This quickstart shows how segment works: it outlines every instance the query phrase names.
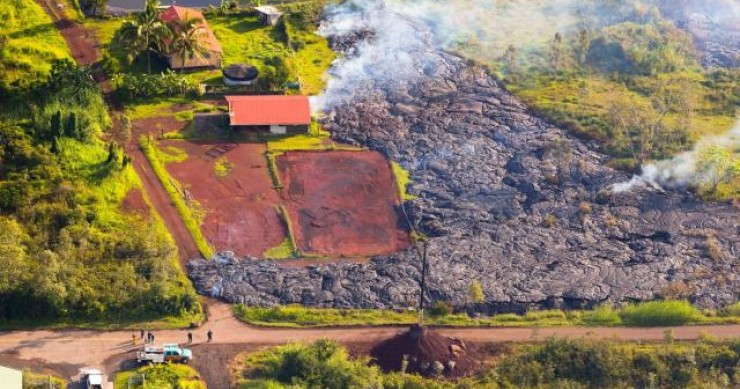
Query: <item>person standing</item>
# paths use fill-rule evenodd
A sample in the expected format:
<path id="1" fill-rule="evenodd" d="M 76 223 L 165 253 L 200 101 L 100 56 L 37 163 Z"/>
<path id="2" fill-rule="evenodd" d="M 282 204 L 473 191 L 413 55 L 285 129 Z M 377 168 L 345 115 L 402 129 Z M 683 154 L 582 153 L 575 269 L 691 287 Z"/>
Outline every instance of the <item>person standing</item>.
<path id="1" fill-rule="evenodd" d="M 140 339 L 143 339 L 145 334 L 145 332 L 142 328 L 140 331 Z"/>
<path id="2" fill-rule="evenodd" d="M 132 345 L 135 346 L 136 346 L 137 342 L 136 334 L 134 333 L 132 333 Z"/>
<path id="3" fill-rule="evenodd" d="M 148 331 L 147 334 L 146 343 L 151 343 L 152 336 L 152 332 L 150 331 Z"/>
<path id="4" fill-rule="evenodd" d="M 193 335 L 192 331 L 188 331 L 187 336 L 189 345 L 190 344 L 192 344 L 193 340 Z"/>
<path id="5" fill-rule="evenodd" d="M 207 333 L 207 338 L 209 343 L 212 341 L 213 333 L 211 329 L 209 329 Z"/>

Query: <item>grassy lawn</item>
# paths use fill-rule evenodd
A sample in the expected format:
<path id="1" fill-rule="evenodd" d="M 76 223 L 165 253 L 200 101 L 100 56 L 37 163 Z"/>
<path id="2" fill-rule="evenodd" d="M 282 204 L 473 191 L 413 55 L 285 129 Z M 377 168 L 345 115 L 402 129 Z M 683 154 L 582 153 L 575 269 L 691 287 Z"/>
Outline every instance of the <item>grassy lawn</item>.
<path id="1" fill-rule="evenodd" d="M 185 365 L 166 363 L 124 371 L 116 374 L 114 381 L 114 389 L 141 389 L 146 388 L 169 389 L 206 389 L 206 383 L 201 380 L 197 371 L 191 367 Z"/>
<path id="2" fill-rule="evenodd" d="M 704 324 L 740 324 L 740 303 L 719 311 L 707 311 L 701 312 L 689 304 L 681 301 L 656 301 L 628 306 L 621 310 L 600 307 L 589 311 L 570 311 L 554 310 L 528 311 L 525 315 L 509 314 L 501 314 L 488 317 L 474 318 L 464 314 L 445 314 L 435 315 L 433 309 L 428 310 L 425 320 L 426 324 L 437 326 L 486 327 L 600 326 L 650 326 Z M 272 308 L 249 307 L 237 304 L 234 308 L 235 315 L 241 320 L 249 324 L 270 327 L 286 327 L 291 328 L 353 326 L 366 325 L 406 325 L 418 322 L 418 313 L 413 311 L 374 310 L 356 309 L 317 309 L 298 306 L 285 306 Z"/>
<path id="3" fill-rule="evenodd" d="M 0 3 L 0 30 L 7 41 L 1 46 L 0 55 L 0 86 L 7 86 L 17 81 L 23 85 L 28 85 L 37 80 L 44 79 L 50 70 L 50 64 L 54 59 L 71 58 L 70 53 L 65 41 L 42 8 L 32 0 L 7 0 Z"/>

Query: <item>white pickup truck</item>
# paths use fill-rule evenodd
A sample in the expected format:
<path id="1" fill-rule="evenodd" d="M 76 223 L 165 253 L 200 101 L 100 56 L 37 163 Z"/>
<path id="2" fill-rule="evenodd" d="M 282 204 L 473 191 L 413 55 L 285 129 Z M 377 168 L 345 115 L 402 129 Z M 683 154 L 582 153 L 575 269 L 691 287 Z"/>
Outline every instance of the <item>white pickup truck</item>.
<path id="1" fill-rule="evenodd" d="M 153 363 L 174 362 L 186 364 L 193 359 L 191 349 L 182 348 L 175 344 L 165 344 L 161 346 L 151 345 L 144 346 L 144 348 L 137 353 L 137 362 L 141 364 L 148 363 Z"/>

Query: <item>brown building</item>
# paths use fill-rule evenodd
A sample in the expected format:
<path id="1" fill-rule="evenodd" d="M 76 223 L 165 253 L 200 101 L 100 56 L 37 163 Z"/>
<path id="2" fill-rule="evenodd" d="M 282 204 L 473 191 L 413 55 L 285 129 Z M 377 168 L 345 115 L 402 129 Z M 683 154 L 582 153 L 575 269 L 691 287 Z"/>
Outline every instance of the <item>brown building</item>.
<path id="1" fill-rule="evenodd" d="M 177 21 L 184 21 L 192 19 L 200 19 L 199 27 L 201 27 L 198 33 L 202 40 L 206 52 L 201 56 L 195 55 L 191 57 L 186 57 L 184 63 L 182 58 L 176 53 L 166 55 L 170 68 L 179 70 L 184 69 L 220 68 L 222 65 L 222 48 L 203 15 L 200 11 L 194 9 L 172 5 L 160 14 L 160 19 L 167 24 L 171 24 Z"/>

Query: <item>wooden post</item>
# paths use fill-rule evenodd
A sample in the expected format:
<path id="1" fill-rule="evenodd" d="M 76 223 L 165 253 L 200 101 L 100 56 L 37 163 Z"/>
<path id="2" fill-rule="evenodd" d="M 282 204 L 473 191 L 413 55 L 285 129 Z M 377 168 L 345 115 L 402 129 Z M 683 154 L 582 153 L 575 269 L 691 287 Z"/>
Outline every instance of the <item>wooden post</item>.
<path id="1" fill-rule="evenodd" d="M 424 299 L 426 288 L 427 259 L 427 249 L 428 245 L 426 241 L 424 241 L 421 255 L 422 262 L 421 269 L 421 285 L 419 305 L 420 315 L 420 325 L 424 325 Z"/>

